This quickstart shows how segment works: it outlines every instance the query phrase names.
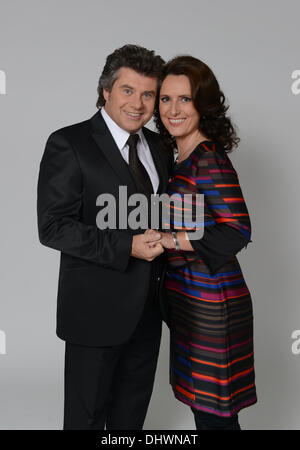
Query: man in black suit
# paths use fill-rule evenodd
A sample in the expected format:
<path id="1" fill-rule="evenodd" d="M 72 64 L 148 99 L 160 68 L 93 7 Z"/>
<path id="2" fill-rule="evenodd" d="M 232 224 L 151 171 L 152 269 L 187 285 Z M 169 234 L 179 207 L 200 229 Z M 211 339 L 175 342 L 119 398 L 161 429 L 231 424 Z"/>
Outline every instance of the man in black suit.
<path id="1" fill-rule="evenodd" d="M 163 259 L 163 247 L 157 241 L 161 234 L 153 230 L 123 228 L 118 212 L 120 207 L 119 186 L 125 186 L 128 194 L 142 193 L 148 198 L 152 193 L 159 194 L 166 191 L 171 163 L 170 157 L 160 145 L 157 134 L 143 127 L 153 115 L 159 75 L 164 61 L 153 52 L 139 46 L 127 45 L 109 55 L 99 81 L 97 107 L 101 109 L 89 120 L 60 129 L 50 135 L 41 161 L 38 188 L 38 224 L 40 242 L 61 252 L 57 307 L 57 336 L 66 341 L 65 358 L 65 388 L 64 429 L 123 429 L 142 429 L 152 391 L 161 337 L 161 318 L 158 296 Z M 96 224 L 96 217 L 100 210 L 97 201 L 102 194 L 111 194 L 116 202 L 116 227 L 99 229 Z M 128 205 L 127 218 L 134 208 Z"/>

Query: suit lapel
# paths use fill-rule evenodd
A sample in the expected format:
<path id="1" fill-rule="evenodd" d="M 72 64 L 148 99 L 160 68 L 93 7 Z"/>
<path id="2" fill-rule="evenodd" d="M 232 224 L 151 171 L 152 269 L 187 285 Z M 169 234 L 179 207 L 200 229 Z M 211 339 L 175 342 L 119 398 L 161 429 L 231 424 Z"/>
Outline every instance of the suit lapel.
<path id="1" fill-rule="evenodd" d="M 120 185 L 126 185 L 128 188 L 128 194 L 130 195 L 136 192 L 135 184 L 132 178 L 127 164 L 124 160 L 108 128 L 99 109 L 99 111 L 91 118 L 92 130 L 92 136 L 98 147 L 104 155 L 111 166 L 113 170 L 118 176 L 121 182 Z"/>

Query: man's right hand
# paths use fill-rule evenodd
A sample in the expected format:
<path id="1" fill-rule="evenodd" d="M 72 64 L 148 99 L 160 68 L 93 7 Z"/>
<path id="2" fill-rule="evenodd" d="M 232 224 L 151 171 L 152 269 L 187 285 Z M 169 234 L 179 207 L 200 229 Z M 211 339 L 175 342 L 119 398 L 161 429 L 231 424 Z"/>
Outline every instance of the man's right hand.
<path id="1" fill-rule="evenodd" d="M 144 234 L 139 234 L 133 236 L 131 256 L 148 261 L 152 261 L 153 260 L 162 253 L 164 252 L 164 248 L 160 243 L 156 242 L 161 238 L 161 234 L 157 231 L 147 229 Z"/>

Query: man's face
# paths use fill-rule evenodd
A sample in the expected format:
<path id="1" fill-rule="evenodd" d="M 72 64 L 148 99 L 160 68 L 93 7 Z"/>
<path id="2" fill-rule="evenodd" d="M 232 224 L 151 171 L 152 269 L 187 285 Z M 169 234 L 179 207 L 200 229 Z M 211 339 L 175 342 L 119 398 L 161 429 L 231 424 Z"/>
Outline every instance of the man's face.
<path id="1" fill-rule="evenodd" d="M 118 78 L 114 83 L 111 92 L 103 90 L 103 94 L 106 101 L 105 106 L 105 110 L 114 121 L 123 129 L 131 133 L 136 132 L 149 121 L 153 114 L 155 103 L 155 99 L 157 88 L 157 77 L 150 77 L 140 74 L 129 68 L 125 67 L 121 67 Z"/>

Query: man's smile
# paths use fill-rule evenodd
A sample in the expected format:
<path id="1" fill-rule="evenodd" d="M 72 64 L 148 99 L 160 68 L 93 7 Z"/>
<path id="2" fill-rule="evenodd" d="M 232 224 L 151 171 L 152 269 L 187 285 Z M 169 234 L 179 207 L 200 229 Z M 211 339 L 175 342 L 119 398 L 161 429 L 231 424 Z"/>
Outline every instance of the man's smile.
<path id="1" fill-rule="evenodd" d="M 143 115 L 145 113 L 136 113 L 124 111 L 127 116 L 134 120 L 136 120 L 140 119 Z"/>

